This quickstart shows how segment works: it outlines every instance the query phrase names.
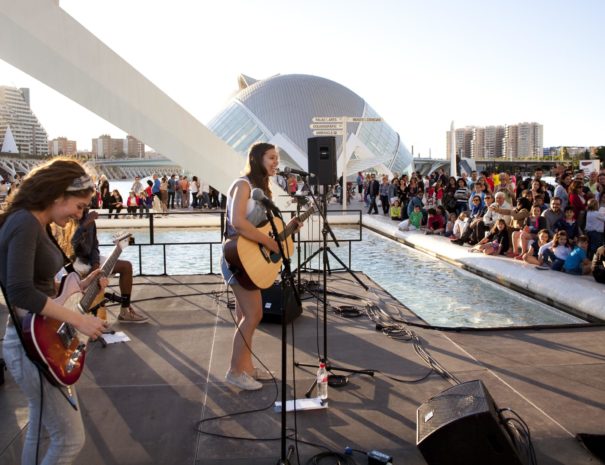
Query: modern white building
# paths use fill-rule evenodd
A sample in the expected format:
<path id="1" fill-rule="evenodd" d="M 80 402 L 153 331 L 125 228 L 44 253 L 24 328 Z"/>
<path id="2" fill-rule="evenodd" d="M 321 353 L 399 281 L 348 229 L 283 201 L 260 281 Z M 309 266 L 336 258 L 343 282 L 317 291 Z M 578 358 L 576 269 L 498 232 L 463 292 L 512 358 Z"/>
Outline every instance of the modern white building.
<path id="1" fill-rule="evenodd" d="M 256 80 L 244 75 L 239 76 L 239 92 L 231 99 L 226 108 L 207 124 L 210 129 L 239 153 L 245 153 L 251 144 L 257 141 L 273 143 L 279 147 L 284 164 L 307 170 L 307 139 L 315 136 L 310 126 L 314 117 L 340 117 L 344 116 L 378 118 L 378 113 L 359 96 L 349 89 L 333 81 L 316 76 L 296 74 L 292 75 L 278 75 L 262 80 Z M 347 159 L 346 171 L 349 175 L 372 168 L 382 173 L 405 173 L 411 168 L 412 156 L 396 131 L 384 122 L 347 123 Z M 336 136 L 339 173 L 343 169 L 342 136 Z"/>
<path id="2" fill-rule="evenodd" d="M 43 155 L 48 153 L 48 138 L 46 132 L 30 108 L 30 104 L 29 89 L 4 86 L 0 86 L 0 147 L 2 147 L 7 130 L 10 127 L 18 152 L 22 154 L 35 155 Z"/>

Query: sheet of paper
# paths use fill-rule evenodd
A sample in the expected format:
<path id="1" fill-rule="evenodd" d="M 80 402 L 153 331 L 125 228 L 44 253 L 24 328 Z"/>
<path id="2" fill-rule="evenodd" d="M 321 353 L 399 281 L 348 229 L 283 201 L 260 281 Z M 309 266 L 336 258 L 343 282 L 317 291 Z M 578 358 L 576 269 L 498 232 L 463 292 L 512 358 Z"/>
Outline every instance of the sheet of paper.
<path id="1" fill-rule="evenodd" d="M 290 412 L 294 410 L 294 406 L 296 405 L 296 410 L 299 411 L 308 410 L 323 409 L 328 407 L 328 400 L 323 401 L 318 398 L 301 399 L 293 400 L 286 401 L 286 411 Z M 281 412 L 281 402 L 275 402 L 274 408 L 275 412 Z"/>
<path id="2" fill-rule="evenodd" d="M 103 338 L 106 342 L 107 344 L 111 344 L 121 342 L 128 342 L 131 340 L 130 339 L 124 332 L 118 331 L 113 334 L 103 334 Z"/>

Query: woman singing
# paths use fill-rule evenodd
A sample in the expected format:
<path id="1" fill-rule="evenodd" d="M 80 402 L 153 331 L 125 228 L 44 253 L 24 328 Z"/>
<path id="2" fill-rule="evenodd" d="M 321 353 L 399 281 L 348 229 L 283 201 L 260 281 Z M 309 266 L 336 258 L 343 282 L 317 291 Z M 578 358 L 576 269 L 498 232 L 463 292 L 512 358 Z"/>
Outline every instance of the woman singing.
<path id="1" fill-rule="evenodd" d="M 46 228 L 52 223 L 64 227 L 70 218 L 79 219 L 90 201 L 95 185 L 77 161 L 62 159 L 55 159 L 32 170 L 18 189 L 8 199 L 6 210 L 0 216 L 0 281 L 6 292 L 7 303 L 13 307 L 21 318 L 30 312 L 68 323 L 84 334 L 93 339 L 101 335 L 104 325 L 103 321 L 91 315 L 85 315 L 62 306 L 52 299 L 56 294 L 55 276 L 64 265 L 64 258 L 57 245 L 50 238 Z M 26 355 L 13 322 L 9 319 L 3 345 L 4 358 L 13 377 L 27 398 L 29 410 L 29 424 L 22 455 L 22 464 L 37 463 L 39 424 L 45 428 L 51 441 L 41 463 L 48 464 L 71 464 L 84 444 L 84 430 L 80 410 L 75 410 L 66 400 L 59 389 L 50 384 Z M 96 279 L 103 290 L 107 284 L 107 278 L 102 277 L 99 270 L 80 283 L 82 290 Z M 75 389 L 72 389 L 73 400 L 77 402 Z"/>
<path id="2" fill-rule="evenodd" d="M 256 227 L 267 220 L 265 209 L 262 204 L 251 198 L 252 189 L 261 188 L 267 197 L 272 198 L 268 178 L 276 174 L 279 162 L 279 156 L 274 145 L 266 143 L 255 143 L 250 147 L 245 168 L 245 175 L 235 180 L 228 190 L 227 205 L 226 239 L 239 235 L 263 245 L 275 253 L 279 252 L 278 244 L 273 238 L 258 231 Z M 245 390 L 257 390 L 263 388 L 259 380 L 272 379 L 271 374 L 254 366 L 251 351 L 254 332 L 262 317 L 262 301 L 260 289 L 245 289 L 237 280 L 237 272 L 231 269 L 223 256 L 221 264 L 222 273 L 226 283 L 232 287 L 236 302 L 236 317 L 237 327 L 234 335 L 231 362 L 226 377 L 227 382 Z M 299 222 L 295 218 L 292 222 Z"/>

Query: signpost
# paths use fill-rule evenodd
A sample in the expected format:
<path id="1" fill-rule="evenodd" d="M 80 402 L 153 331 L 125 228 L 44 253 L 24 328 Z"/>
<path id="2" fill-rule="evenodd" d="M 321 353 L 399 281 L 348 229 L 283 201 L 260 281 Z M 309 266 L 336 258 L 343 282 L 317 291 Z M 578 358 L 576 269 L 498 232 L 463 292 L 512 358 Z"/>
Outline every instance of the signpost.
<path id="1" fill-rule="evenodd" d="M 341 193 L 343 201 L 343 209 L 347 209 L 347 198 L 348 194 L 346 176 L 347 178 L 346 169 L 348 158 L 346 147 L 346 141 L 348 133 L 346 124 L 349 123 L 383 122 L 383 119 L 379 117 L 323 117 L 317 116 L 312 118 L 312 124 L 309 126 L 315 136 L 342 136 L 343 162 L 342 174 L 343 184 Z"/>

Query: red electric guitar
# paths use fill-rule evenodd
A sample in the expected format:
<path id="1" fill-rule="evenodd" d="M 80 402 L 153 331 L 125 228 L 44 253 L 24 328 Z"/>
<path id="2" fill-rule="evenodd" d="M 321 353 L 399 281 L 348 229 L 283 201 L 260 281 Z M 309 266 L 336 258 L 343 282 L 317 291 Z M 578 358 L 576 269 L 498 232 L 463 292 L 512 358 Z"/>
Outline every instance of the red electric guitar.
<path id="1" fill-rule="evenodd" d="M 22 323 L 25 348 L 28 354 L 44 364 L 58 385 L 71 386 L 79 379 L 84 367 L 88 337 L 78 331 L 70 324 L 53 319 L 39 314 L 27 313 Z M 80 288 L 80 277 L 75 271 L 65 276 L 62 280 L 58 296 L 53 300 L 57 303 L 72 310 L 87 313 L 100 290 L 98 282 L 92 283 L 83 294 Z M 101 267 L 104 275 L 109 276 L 123 249 L 128 246 L 131 234 L 127 233 L 120 233 L 114 237 L 115 248 Z"/>

